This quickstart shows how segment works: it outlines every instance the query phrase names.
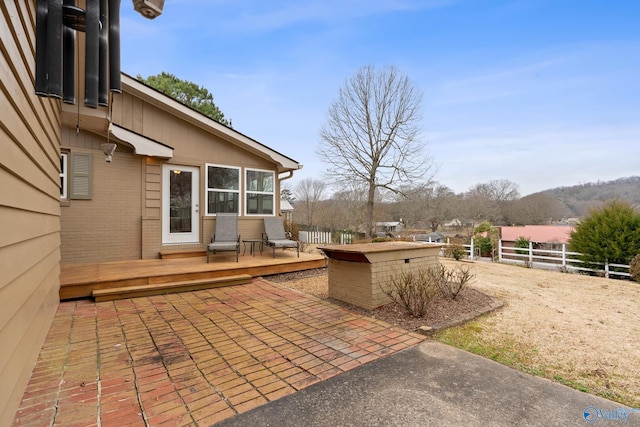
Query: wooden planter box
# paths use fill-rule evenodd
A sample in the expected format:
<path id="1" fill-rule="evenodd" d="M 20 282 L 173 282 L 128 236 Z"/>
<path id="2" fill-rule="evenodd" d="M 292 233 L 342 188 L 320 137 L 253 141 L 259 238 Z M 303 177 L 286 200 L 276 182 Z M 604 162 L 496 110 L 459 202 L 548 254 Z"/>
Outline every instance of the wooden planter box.
<path id="1" fill-rule="evenodd" d="M 439 266 L 439 253 L 442 245 L 434 244 L 422 244 L 410 242 L 386 242 L 380 243 L 345 245 L 334 245 L 318 247 L 329 257 L 328 273 L 329 297 L 371 310 L 392 302 L 384 292 L 390 285 L 390 278 L 404 272 Z"/>

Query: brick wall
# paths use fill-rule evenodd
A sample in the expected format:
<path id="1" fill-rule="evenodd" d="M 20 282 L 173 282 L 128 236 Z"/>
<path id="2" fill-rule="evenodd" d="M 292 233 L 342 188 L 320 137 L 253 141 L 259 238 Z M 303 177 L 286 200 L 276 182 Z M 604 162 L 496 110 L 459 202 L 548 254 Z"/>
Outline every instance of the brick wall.
<path id="1" fill-rule="evenodd" d="M 329 297 L 368 309 L 374 309 L 373 302 L 372 273 L 371 264 L 345 261 L 332 259 L 329 262 L 328 274 L 329 278 Z"/>
<path id="2" fill-rule="evenodd" d="M 371 310 L 392 302 L 385 292 L 390 288 L 392 278 L 404 272 L 415 271 L 439 265 L 439 247 L 426 247 L 415 250 L 398 252 L 390 252 L 373 256 L 374 261 L 370 263 L 345 261 L 337 259 L 330 259 L 328 272 L 329 280 L 329 296 L 333 298 Z"/>
<path id="3" fill-rule="evenodd" d="M 61 222 L 61 263 L 100 262 L 133 259 L 140 259 L 142 251 L 141 243 L 142 227 L 142 159 L 125 150 L 123 146 L 119 145 L 111 163 L 105 162 L 105 156 L 99 144 L 105 141 L 97 136 L 81 132 L 78 138 L 63 131 L 63 143 L 70 152 L 91 153 L 93 158 L 92 169 L 92 196 L 90 200 L 69 200 L 62 203 Z"/>

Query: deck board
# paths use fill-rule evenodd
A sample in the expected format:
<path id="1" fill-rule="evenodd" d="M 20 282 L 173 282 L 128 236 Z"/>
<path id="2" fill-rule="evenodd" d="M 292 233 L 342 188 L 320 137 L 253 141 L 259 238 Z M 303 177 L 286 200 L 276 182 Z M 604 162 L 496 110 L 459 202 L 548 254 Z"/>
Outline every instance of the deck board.
<path id="1" fill-rule="evenodd" d="M 157 295 L 172 293 L 193 291 L 225 286 L 232 286 L 249 283 L 252 278 L 250 275 L 245 275 L 229 276 L 222 278 L 214 278 L 193 280 L 158 284 L 153 284 L 138 286 L 131 286 L 103 289 L 97 289 L 92 292 L 92 296 L 96 302 L 110 301 L 120 299 Z"/>
<path id="2" fill-rule="evenodd" d="M 235 254 L 228 252 L 212 255 L 210 264 L 206 262 L 206 256 L 181 258 L 119 261 L 99 263 L 71 264 L 61 265 L 60 281 L 61 285 L 59 293 L 61 300 L 91 297 L 93 290 L 132 286 L 143 286 L 151 284 L 163 284 L 180 281 L 216 278 L 246 274 L 256 277 L 325 267 L 326 263 L 324 256 L 319 254 L 300 253 L 299 259 L 294 251 L 276 251 L 275 259 L 270 251 L 254 256 L 248 254 L 240 256 L 239 262 L 235 263 Z"/>

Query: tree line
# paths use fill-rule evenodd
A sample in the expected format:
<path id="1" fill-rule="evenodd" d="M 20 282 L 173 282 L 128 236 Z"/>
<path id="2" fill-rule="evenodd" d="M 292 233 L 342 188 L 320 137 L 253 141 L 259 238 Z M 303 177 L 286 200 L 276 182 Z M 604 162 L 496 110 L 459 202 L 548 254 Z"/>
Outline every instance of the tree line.
<path id="1" fill-rule="evenodd" d="M 406 229 L 437 231 L 447 222 L 452 222 L 451 226 L 473 228 L 485 220 L 495 225 L 524 225 L 547 224 L 562 219 L 566 213 L 563 203 L 549 195 L 541 193 L 520 197 L 519 189 L 516 183 L 503 179 L 474 185 L 467 192 L 457 193 L 436 181 L 399 186 L 399 192 L 386 191 L 379 189 L 375 194 L 374 222 L 391 221 L 402 222 Z M 297 223 L 307 227 L 319 227 L 335 229 L 348 229 L 365 232 L 366 216 L 366 191 L 354 185 L 342 187 L 339 191 L 329 194 L 329 187 L 326 181 L 313 178 L 305 178 L 294 187 L 286 187 L 283 191 L 283 195 L 294 207 L 294 219 Z"/>

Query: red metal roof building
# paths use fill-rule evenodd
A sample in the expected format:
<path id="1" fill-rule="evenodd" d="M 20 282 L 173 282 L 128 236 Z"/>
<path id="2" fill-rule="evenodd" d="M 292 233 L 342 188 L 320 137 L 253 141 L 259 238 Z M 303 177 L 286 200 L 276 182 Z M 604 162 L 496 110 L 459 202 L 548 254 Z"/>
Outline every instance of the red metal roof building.
<path id="1" fill-rule="evenodd" d="M 568 243 L 570 239 L 570 233 L 574 230 L 574 226 L 568 225 L 528 225 L 524 226 L 510 226 L 500 227 L 500 232 L 501 240 L 506 241 L 515 241 L 520 237 L 528 238 L 531 242 L 540 243 Z"/>

